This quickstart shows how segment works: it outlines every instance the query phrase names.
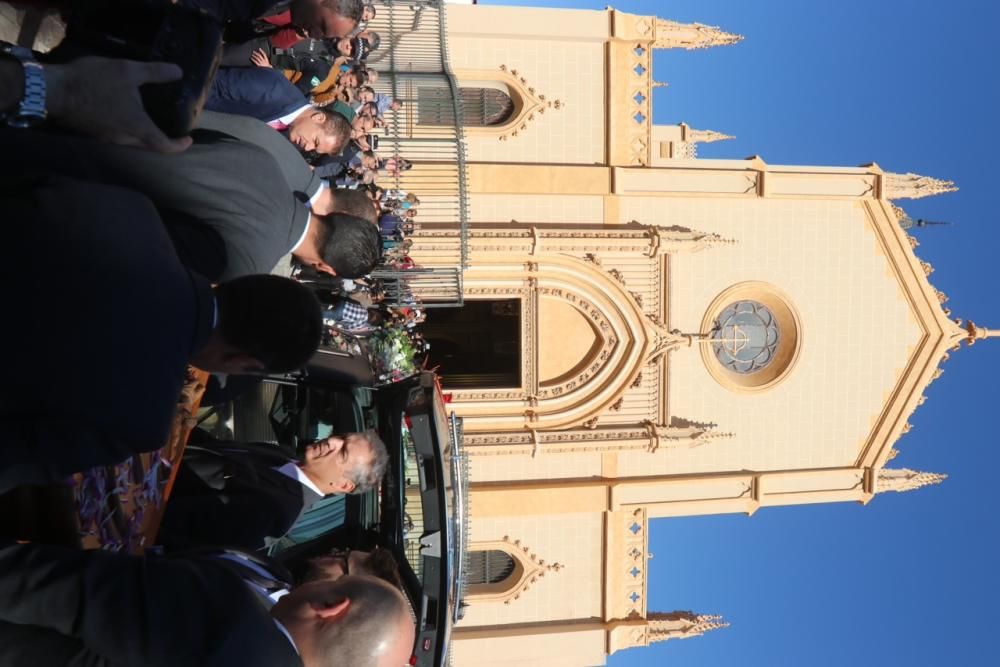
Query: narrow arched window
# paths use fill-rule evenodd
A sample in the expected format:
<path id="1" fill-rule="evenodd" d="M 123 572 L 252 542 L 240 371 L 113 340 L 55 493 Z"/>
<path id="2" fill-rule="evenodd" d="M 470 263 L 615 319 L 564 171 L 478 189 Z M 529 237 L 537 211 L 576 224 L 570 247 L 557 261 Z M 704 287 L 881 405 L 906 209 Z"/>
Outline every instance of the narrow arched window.
<path id="1" fill-rule="evenodd" d="M 490 87 L 460 87 L 459 92 L 461 107 L 461 125 L 468 127 L 485 127 L 502 125 L 512 117 L 516 106 L 506 90 Z M 455 109 L 451 89 L 446 87 L 423 87 L 418 87 L 418 123 L 422 125 L 450 125 L 455 123 Z"/>
<path id="2" fill-rule="evenodd" d="M 515 564 L 513 557 L 505 551 L 499 550 L 477 550 L 468 552 L 466 583 L 470 585 L 482 585 L 497 584 L 503 582 L 514 572 Z"/>

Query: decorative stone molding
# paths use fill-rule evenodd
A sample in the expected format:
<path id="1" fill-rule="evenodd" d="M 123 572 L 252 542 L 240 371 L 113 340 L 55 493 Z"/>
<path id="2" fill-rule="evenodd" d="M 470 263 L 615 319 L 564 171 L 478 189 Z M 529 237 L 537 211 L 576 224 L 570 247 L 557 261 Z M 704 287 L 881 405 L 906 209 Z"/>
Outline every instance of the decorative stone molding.
<path id="1" fill-rule="evenodd" d="M 693 338 L 668 329 L 659 322 L 659 318 L 654 315 L 646 315 L 647 330 L 651 343 L 643 365 L 649 365 L 655 363 L 668 353 L 682 347 L 691 347 Z"/>
<path id="2" fill-rule="evenodd" d="M 734 433 L 724 432 L 717 432 L 709 426 L 703 430 L 684 429 L 662 425 L 648 420 L 643 423 L 646 429 L 650 440 L 648 451 L 652 453 L 658 451 L 661 447 L 667 449 L 675 449 L 685 447 L 691 449 L 698 447 L 713 441 L 728 439 L 734 437 Z"/>
<path id="3" fill-rule="evenodd" d="M 566 105 L 559 99 L 550 99 L 544 94 L 538 92 L 517 69 L 510 68 L 503 63 L 499 67 L 499 74 L 460 70 L 456 73 L 460 80 L 495 80 L 504 84 L 512 94 L 512 100 L 515 105 L 515 111 L 508 122 L 498 126 L 482 128 L 466 128 L 466 132 L 473 131 L 498 133 L 498 141 L 504 141 L 518 137 L 536 118 L 550 109 L 560 110 Z"/>
<path id="4" fill-rule="evenodd" d="M 626 569 L 625 576 L 621 579 L 624 583 L 620 590 L 614 591 L 614 595 L 623 595 L 622 599 L 614 600 L 612 608 L 625 609 L 624 617 L 642 617 L 646 608 L 647 581 L 648 524 L 645 508 L 640 507 L 631 511 L 614 514 L 618 523 L 617 530 L 619 537 L 618 545 L 624 558 L 622 567 Z"/>
<path id="5" fill-rule="evenodd" d="M 916 199 L 945 193 L 954 192 L 958 190 L 953 181 L 934 178 L 911 173 L 900 174 L 894 173 L 885 173 L 883 177 L 883 197 L 890 200 L 901 199 Z"/>
<path id="6" fill-rule="evenodd" d="M 723 621 L 722 615 L 713 615 L 695 614 L 690 611 L 676 611 L 667 613 L 657 612 L 651 612 L 647 614 L 646 619 L 648 626 L 647 642 L 651 643 L 676 639 L 685 639 L 699 636 L 709 631 L 729 627 L 730 623 Z"/>
<path id="7" fill-rule="evenodd" d="M 978 327 L 972 320 L 967 320 L 963 327 L 966 333 L 965 340 L 969 346 L 973 345 L 978 340 L 984 340 L 990 338 L 996 338 L 1000 337 L 1000 330 Z M 960 324 L 961 320 L 955 321 Z"/>
<path id="8" fill-rule="evenodd" d="M 680 226 L 663 227 L 642 225 L 636 221 L 615 230 L 569 230 L 526 227 L 499 229 L 473 229 L 469 235 L 470 253 L 492 252 L 505 254 L 520 253 L 536 256 L 544 253 L 571 254 L 597 266 L 601 266 L 601 260 L 597 254 L 634 256 L 638 253 L 648 257 L 685 252 L 697 252 L 714 247 L 733 245 L 737 241 L 723 238 L 717 234 L 703 232 Z M 459 235 L 458 230 L 420 229 L 412 236 L 421 251 L 452 250 Z"/>
<path id="9" fill-rule="evenodd" d="M 548 431 L 528 430 L 510 433 L 467 433 L 463 435 L 463 447 L 469 456 L 493 456 L 526 455 L 534 457 L 541 454 L 584 453 L 599 453 L 649 450 L 649 436 L 644 427 L 600 427 L 596 425 L 592 430 L 581 424 L 581 428 L 563 431 Z"/>
<path id="10" fill-rule="evenodd" d="M 735 139 L 734 136 L 725 134 L 711 130 L 700 130 L 691 128 L 682 122 L 684 130 L 683 136 L 686 143 L 710 143 L 727 140 Z"/>
<path id="11" fill-rule="evenodd" d="M 922 472 L 905 468 L 899 469 L 889 469 L 883 468 L 878 471 L 875 489 L 876 493 L 892 492 L 903 492 L 917 489 L 925 486 L 939 484 L 947 478 L 946 474 Z"/>
<path id="12" fill-rule="evenodd" d="M 466 598 L 469 603 L 500 602 L 508 605 L 519 598 L 534 584 L 548 573 L 558 573 L 566 567 L 558 562 L 548 563 L 518 539 L 512 539 L 506 534 L 500 541 L 474 542 L 470 545 L 470 551 L 489 551 L 494 550 L 503 551 L 510 555 L 515 565 L 514 569 L 504 581 L 493 584 L 481 584 L 469 586 Z"/>
<path id="13" fill-rule="evenodd" d="M 710 26 L 698 23 L 686 24 L 658 18 L 655 21 L 655 39 L 653 44 L 654 48 L 666 49 L 671 48 L 679 48 L 687 50 L 701 49 L 719 46 L 732 45 L 738 43 L 745 38 L 741 35 L 726 32 L 715 26 Z"/>

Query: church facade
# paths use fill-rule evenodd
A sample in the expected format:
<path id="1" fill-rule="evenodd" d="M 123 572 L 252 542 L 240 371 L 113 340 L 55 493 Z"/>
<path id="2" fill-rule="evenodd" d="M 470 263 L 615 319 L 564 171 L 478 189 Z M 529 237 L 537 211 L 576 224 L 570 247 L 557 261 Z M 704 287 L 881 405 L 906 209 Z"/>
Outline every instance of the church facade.
<path id="1" fill-rule="evenodd" d="M 463 102 L 469 227 L 463 309 L 434 310 L 426 332 L 453 408 L 464 420 L 463 444 L 471 469 L 468 609 L 453 633 L 453 664 L 564 667 L 601 664 L 609 653 L 662 640 L 689 638 L 726 625 L 716 610 L 652 610 L 645 604 L 651 567 L 646 533 L 651 518 L 754 512 L 770 506 L 834 502 L 869 503 L 877 494 L 941 482 L 943 476 L 892 467 L 893 449 L 952 347 L 992 333 L 953 321 L 901 221 L 900 201 L 951 190 L 950 182 L 885 171 L 875 163 L 856 167 L 782 166 L 761 159 L 699 160 L 697 144 L 728 139 L 721 132 L 652 123 L 653 55 L 657 49 L 738 48 L 739 37 L 716 28 L 609 10 L 589 11 L 450 5 L 447 17 L 448 54 Z M 411 255 L 423 267 L 452 265 L 460 235 L 453 224 L 425 222 L 415 234 Z M 414 81 L 412 136 L 434 132 L 433 95 Z M 426 161 L 413 167 L 413 178 L 436 167 Z"/>

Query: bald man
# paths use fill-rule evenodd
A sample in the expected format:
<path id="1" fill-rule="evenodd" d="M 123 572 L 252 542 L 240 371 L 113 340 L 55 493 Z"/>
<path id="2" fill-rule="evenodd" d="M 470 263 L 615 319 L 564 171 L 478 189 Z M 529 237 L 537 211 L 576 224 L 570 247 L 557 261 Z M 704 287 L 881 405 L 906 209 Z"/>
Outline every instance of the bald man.
<path id="1" fill-rule="evenodd" d="M 100 551 L 82 551 L 37 544 L 1 543 L 0 548 L 0 665 L 64 666 L 69 665 L 252 667 L 397 667 L 408 662 L 414 642 L 414 629 L 403 594 L 383 581 L 363 575 L 313 581 L 289 590 L 288 575 L 272 562 L 236 551 L 190 557 L 131 556 Z"/>

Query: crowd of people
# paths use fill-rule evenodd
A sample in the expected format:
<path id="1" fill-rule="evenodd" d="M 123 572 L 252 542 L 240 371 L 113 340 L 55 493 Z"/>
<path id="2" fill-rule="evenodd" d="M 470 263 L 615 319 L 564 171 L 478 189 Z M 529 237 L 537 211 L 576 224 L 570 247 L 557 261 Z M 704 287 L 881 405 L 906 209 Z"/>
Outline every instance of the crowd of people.
<path id="1" fill-rule="evenodd" d="M 381 266 L 401 270 L 417 268 L 408 254 L 420 204 L 418 195 L 392 187 L 400 175 L 412 168 L 412 162 L 396 153 L 383 158 L 378 150 L 381 133 L 388 125 L 386 114 L 401 111 L 402 102 L 372 88 L 380 73 L 367 65 L 368 57 L 381 46 L 381 36 L 367 25 L 378 14 L 374 3 L 364 3 L 357 25 L 343 37 L 317 38 L 304 31 L 288 27 L 291 9 L 264 19 L 267 28 L 248 41 L 226 45 L 221 67 L 213 82 L 205 108 L 211 111 L 252 117 L 285 134 L 305 154 L 314 176 L 327 188 L 339 209 L 375 222 L 381 237 Z M 341 290 L 333 289 L 323 317 L 330 329 L 325 341 L 347 352 L 354 346 L 341 335 L 374 337 L 374 344 L 364 346 L 376 365 L 386 365 L 381 342 L 401 332 L 409 339 L 403 346 L 406 369 L 415 369 L 412 359 L 426 351 L 426 344 L 410 334 L 425 315 L 410 293 L 404 304 L 387 301 L 379 280 L 363 276 L 345 283 Z M 398 364 L 377 375 L 383 381 L 403 377 Z"/>
<path id="2" fill-rule="evenodd" d="M 306 366 L 318 347 L 341 333 L 370 335 L 377 344 L 403 335 L 417 353 L 427 350 L 415 328 L 425 315 L 413 297 L 386 299 L 375 268 L 413 269 L 408 249 L 421 199 L 394 186 L 411 164 L 400 155 L 379 156 L 378 143 L 389 114 L 401 110 L 401 103 L 372 88 L 379 74 L 365 62 L 382 40 L 366 26 L 380 8 L 357 0 L 179 0 L 177 12 L 197 8 L 225 26 L 222 64 L 211 84 L 203 110 L 189 136 L 167 137 L 142 106 L 141 86 L 177 80 L 184 73 L 174 65 L 79 54 L 46 56 L 0 44 L 0 204 L 7 224 L 1 287 L 11 321 L 2 334 L 3 348 L 12 352 L 0 396 L 0 494 L 31 485 L 64 484 L 68 476 L 159 449 L 167 439 L 188 364 L 215 374 L 221 387 L 228 377 L 288 372 Z M 409 663 L 416 630 L 391 555 L 377 549 L 327 555 L 291 566 L 297 577 L 261 554 L 319 497 L 374 488 L 385 473 L 388 455 L 378 433 L 336 433 L 312 443 L 294 456 L 271 446 L 217 441 L 197 432 L 184 456 L 162 525 L 160 554 L 130 555 L 18 540 L 0 530 L 0 664 L 397 666 Z M 376 376 L 381 382 L 399 379 L 390 367 Z"/>

